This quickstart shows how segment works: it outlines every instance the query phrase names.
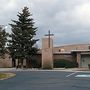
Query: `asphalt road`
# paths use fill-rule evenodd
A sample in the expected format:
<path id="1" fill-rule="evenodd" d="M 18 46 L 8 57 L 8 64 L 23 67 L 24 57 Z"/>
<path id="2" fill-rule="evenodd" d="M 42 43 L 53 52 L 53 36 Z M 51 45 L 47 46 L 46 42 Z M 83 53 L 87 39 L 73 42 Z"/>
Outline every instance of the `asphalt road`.
<path id="1" fill-rule="evenodd" d="M 23 72 L 17 71 L 19 72 L 13 72 L 17 74 L 16 77 L 5 80 L 0 80 L 0 90 L 90 90 L 90 77 L 76 77 L 77 75 L 81 75 L 85 74 L 90 75 L 90 73 L 74 72 L 69 72 L 53 71 L 21 71 Z"/>

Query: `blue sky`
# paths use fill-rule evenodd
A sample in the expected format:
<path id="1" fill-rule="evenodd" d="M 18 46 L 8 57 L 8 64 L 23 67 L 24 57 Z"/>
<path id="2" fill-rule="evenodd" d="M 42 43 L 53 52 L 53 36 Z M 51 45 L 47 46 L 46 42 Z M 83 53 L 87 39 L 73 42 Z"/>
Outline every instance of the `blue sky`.
<path id="1" fill-rule="evenodd" d="M 36 21 L 35 26 L 38 27 L 37 35 L 36 37 L 40 39 L 39 43 L 38 41 L 38 46 L 41 47 L 41 40 L 47 32 L 49 31 L 47 30 L 51 30 L 51 34 L 52 32 L 54 35 L 53 40 L 54 38 L 54 46 L 64 45 L 69 44 L 88 43 L 90 42 L 90 0 L 0 0 L 0 25 L 8 25 L 7 32 L 11 32 L 9 27 L 8 24 L 11 23 L 11 19 L 17 19 L 17 13 L 21 11 L 21 10 L 24 6 L 28 6 L 30 8 L 30 12 L 34 15 L 33 16 L 35 23 Z"/>

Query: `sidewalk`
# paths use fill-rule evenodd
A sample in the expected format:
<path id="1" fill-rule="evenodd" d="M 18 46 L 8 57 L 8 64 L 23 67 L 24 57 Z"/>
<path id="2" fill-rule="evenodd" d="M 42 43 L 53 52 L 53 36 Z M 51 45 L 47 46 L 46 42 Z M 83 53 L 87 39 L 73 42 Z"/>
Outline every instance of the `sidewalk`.
<path id="1" fill-rule="evenodd" d="M 65 68 L 61 69 L 59 68 L 55 68 L 54 70 L 67 71 L 73 72 L 78 71 L 88 71 L 89 73 L 90 70 L 87 68 Z"/>
<path id="2" fill-rule="evenodd" d="M 14 68 L 0 68 L 0 71 L 14 71 L 16 69 Z"/>
<path id="3" fill-rule="evenodd" d="M 35 68 L 25 69 L 17 68 L 19 69 L 13 68 L 0 68 L 0 71 L 64 71 L 69 72 L 82 71 L 90 71 L 88 68 L 55 68 L 51 70 L 46 69 L 46 70 Z"/>

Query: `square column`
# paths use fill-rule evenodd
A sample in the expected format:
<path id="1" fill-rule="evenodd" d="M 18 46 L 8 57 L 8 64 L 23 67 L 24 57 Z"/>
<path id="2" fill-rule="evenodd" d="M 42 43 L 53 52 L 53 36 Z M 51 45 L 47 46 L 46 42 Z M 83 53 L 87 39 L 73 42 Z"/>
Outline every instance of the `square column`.
<path id="1" fill-rule="evenodd" d="M 77 60 L 78 66 L 80 69 L 81 65 L 81 53 L 79 52 L 77 52 Z"/>
<path id="2" fill-rule="evenodd" d="M 53 67 L 53 42 L 52 38 L 50 38 L 50 42 L 48 42 L 48 38 L 43 38 L 42 41 L 42 68 L 45 69 L 52 69 Z M 50 43 L 50 47 L 49 45 Z"/>

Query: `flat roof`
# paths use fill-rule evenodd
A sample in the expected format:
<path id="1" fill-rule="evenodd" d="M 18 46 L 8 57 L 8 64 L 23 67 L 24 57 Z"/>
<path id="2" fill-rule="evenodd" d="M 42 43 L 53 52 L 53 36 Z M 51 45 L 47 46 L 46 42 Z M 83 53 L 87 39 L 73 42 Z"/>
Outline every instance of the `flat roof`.
<path id="1" fill-rule="evenodd" d="M 71 52 L 55 52 L 52 54 L 71 54 Z"/>
<path id="2" fill-rule="evenodd" d="M 71 50 L 71 52 L 90 52 L 90 50 Z"/>

